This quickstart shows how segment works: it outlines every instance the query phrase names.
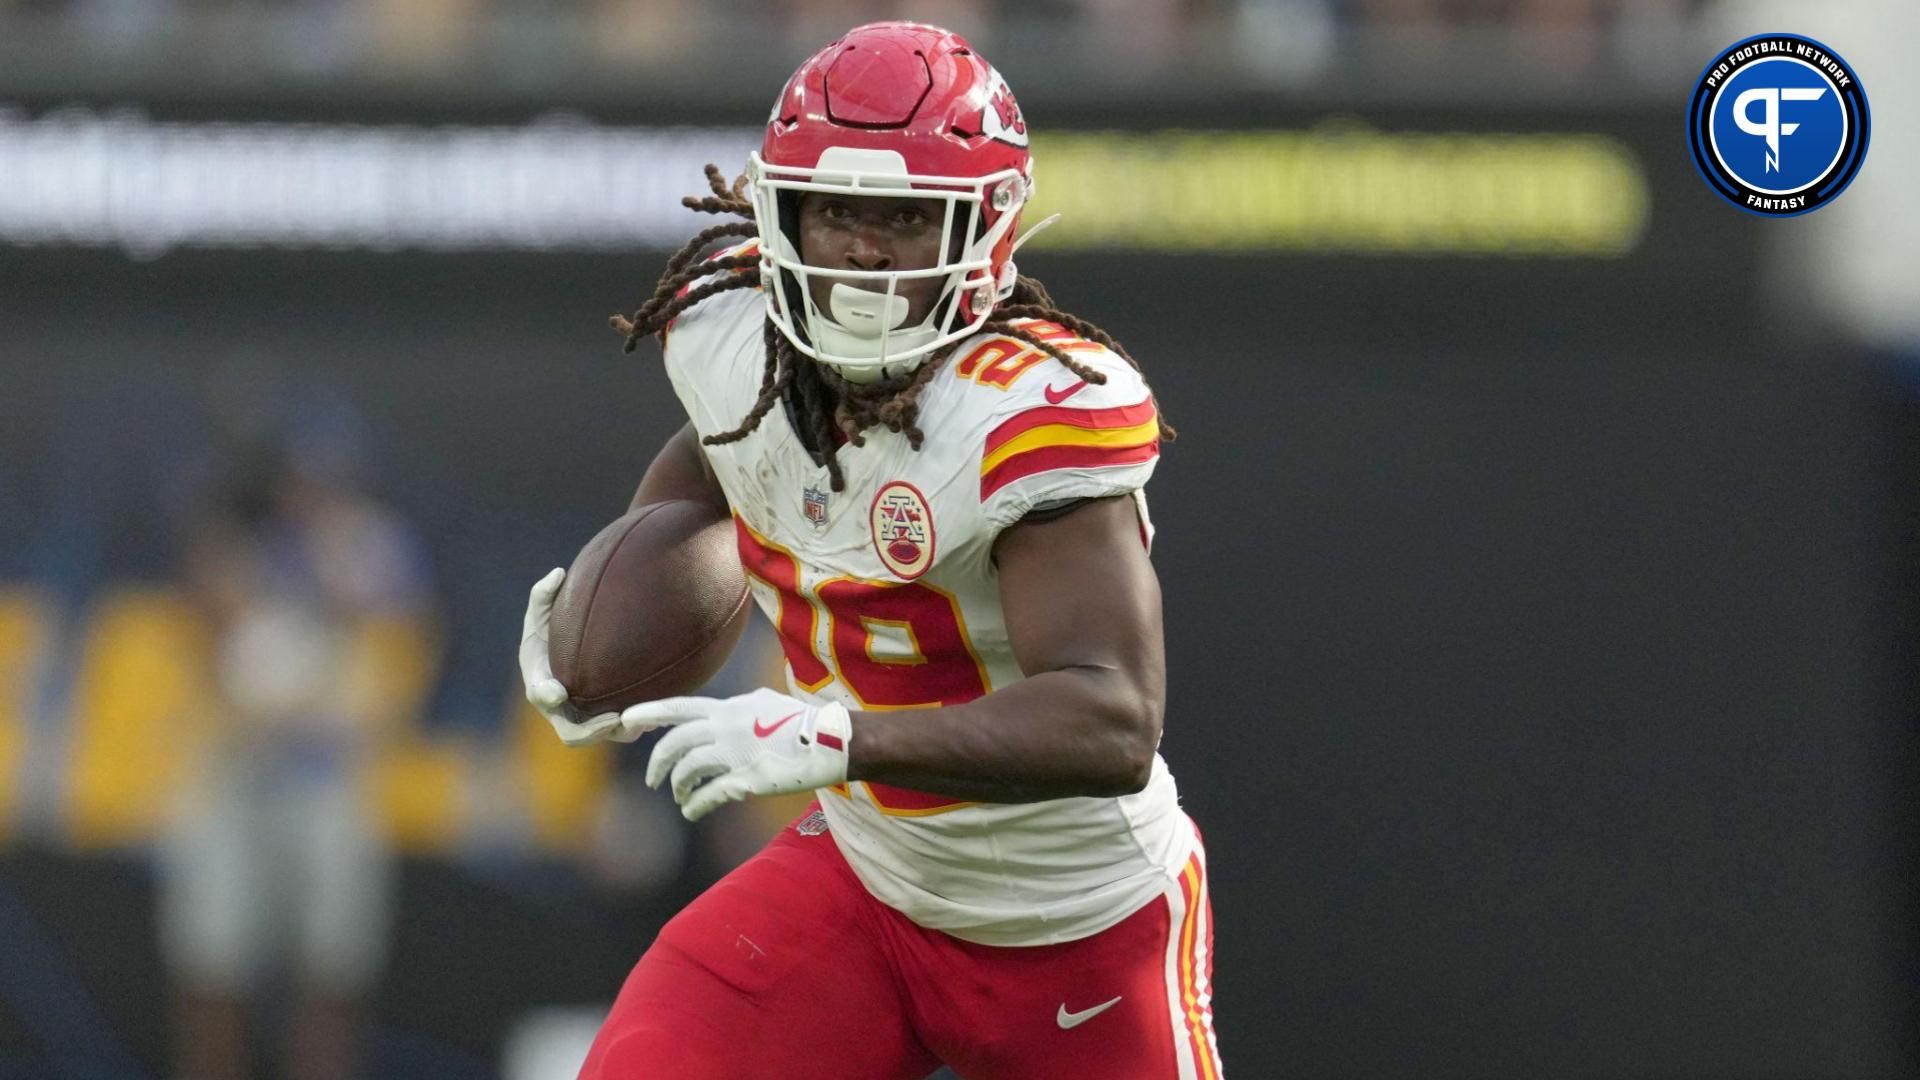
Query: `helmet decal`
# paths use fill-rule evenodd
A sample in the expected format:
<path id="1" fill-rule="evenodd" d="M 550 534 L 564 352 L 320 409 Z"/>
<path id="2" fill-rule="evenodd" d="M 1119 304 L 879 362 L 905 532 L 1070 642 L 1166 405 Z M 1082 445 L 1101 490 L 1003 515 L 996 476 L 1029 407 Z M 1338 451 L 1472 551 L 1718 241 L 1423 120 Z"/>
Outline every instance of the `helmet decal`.
<path id="1" fill-rule="evenodd" d="M 981 119 L 981 131 L 989 137 L 1021 148 L 1029 145 L 1026 124 L 1014 96 L 997 70 L 989 68 L 990 76 L 987 88 L 986 102 Z"/>

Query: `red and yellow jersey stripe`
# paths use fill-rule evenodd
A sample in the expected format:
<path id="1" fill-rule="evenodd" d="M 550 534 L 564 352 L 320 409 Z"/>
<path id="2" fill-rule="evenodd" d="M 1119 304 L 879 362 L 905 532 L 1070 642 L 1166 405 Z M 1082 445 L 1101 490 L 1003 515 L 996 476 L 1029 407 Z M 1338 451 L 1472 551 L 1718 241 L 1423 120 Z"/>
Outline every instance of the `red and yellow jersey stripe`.
<path id="1" fill-rule="evenodd" d="M 1153 459 L 1158 453 L 1158 420 L 1152 398 L 1131 406 L 1103 408 L 1042 407 L 1029 410 L 1002 422 L 989 434 L 982 459 L 980 496 L 983 502 L 997 490 L 1025 477 L 1053 469 L 1094 468 L 1140 463 Z"/>
<path id="2" fill-rule="evenodd" d="M 755 238 L 738 245 L 719 250 L 706 258 L 702 265 L 725 258 L 737 256 L 752 256 L 757 254 L 759 249 L 759 240 Z M 681 287 L 675 294 L 676 299 L 687 295 L 705 279 L 697 278 Z M 663 341 L 665 335 L 670 333 L 677 321 L 677 316 L 662 329 Z M 737 275 L 748 272 L 743 268 L 736 268 L 732 272 Z"/>

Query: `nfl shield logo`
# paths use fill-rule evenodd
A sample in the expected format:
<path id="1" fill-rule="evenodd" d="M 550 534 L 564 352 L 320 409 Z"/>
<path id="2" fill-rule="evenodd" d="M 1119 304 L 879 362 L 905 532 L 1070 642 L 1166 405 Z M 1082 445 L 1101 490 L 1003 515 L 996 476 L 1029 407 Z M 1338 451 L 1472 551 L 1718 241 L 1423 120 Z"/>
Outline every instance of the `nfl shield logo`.
<path id="1" fill-rule="evenodd" d="M 796 823 L 796 830 L 803 836 L 817 836 L 827 831 L 828 825 L 823 810 L 816 807 Z"/>
<path id="2" fill-rule="evenodd" d="M 803 491 L 803 508 L 805 517 L 816 529 L 826 526 L 828 493 L 810 486 Z"/>

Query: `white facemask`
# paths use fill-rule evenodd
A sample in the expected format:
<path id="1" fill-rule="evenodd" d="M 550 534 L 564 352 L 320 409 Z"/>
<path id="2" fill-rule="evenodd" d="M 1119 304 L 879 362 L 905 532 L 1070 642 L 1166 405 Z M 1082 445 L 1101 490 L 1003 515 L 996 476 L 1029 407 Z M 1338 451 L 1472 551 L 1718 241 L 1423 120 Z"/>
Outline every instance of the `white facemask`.
<path id="1" fill-rule="evenodd" d="M 848 381 L 866 383 L 909 372 L 940 347 L 972 335 L 988 318 L 994 302 L 1011 292 L 1014 274 L 1009 264 L 1001 282 L 994 279 L 991 252 L 1006 234 L 1033 187 L 1024 175 L 1012 169 L 980 177 L 936 177 L 911 175 L 897 152 L 829 147 L 814 168 L 768 167 L 753 153 L 748 166 L 756 217 L 762 239 L 763 279 L 769 317 L 800 352 L 838 371 Z M 854 196 L 907 194 L 946 201 L 945 233 L 967 238 L 960 251 L 944 256 L 938 265 L 921 271 L 854 272 L 806 265 L 780 221 L 780 195 L 830 191 Z M 920 325 L 904 326 L 912 304 L 896 291 L 904 281 L 938 279 L 940 300 Z M 813 279 L 838 277 L 824 305 L 815 305 L 809 288 Z M 990 198 L 998 216 L 991 228 L 979 228 L 982 204 Z M 860 288 L 846 278 L 882 286 L 881 292 Z M 790 280 L 796 290 L 770 283 Z"/>

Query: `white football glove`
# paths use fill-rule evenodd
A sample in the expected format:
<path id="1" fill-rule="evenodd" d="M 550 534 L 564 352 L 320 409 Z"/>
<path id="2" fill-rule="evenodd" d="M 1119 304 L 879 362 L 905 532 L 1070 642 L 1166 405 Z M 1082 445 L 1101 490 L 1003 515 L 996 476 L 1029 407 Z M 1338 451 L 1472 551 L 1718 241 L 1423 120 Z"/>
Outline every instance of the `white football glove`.
<path id="1" fill-rule="evenodd" d="M 747 796 L 809 791 L 846 781 L 851 730 L 849 711 L 839 704 L 812 705 L 768 688 L 729 698 L 679 697 L 633 706 L 619 716 L 619 725 L 645 731 L 657 726 L 676 726 L 653 749 L 646 774 L 647 785 L 657 788 L 670 777 L 675 799 L 688 821 L 696 821 L 719 806 Z"/>
<path id="2" fill-rule="evenodd" d="M 566 573 L 565 569 L 555 568 L 534 584 L 530 593 L 519 651 L 519 662 L 527 700 L 544 715 L 564 743 L 570 746 L 582 746 L 607 740 L 632 741 L 646 730 L 628 732 L 622 727 L 620 714 L 610 712 L 587 718 L 570 702 L 568 691 L 553 675 L 549 658 L 548 625 L 552 605 Z"/>

